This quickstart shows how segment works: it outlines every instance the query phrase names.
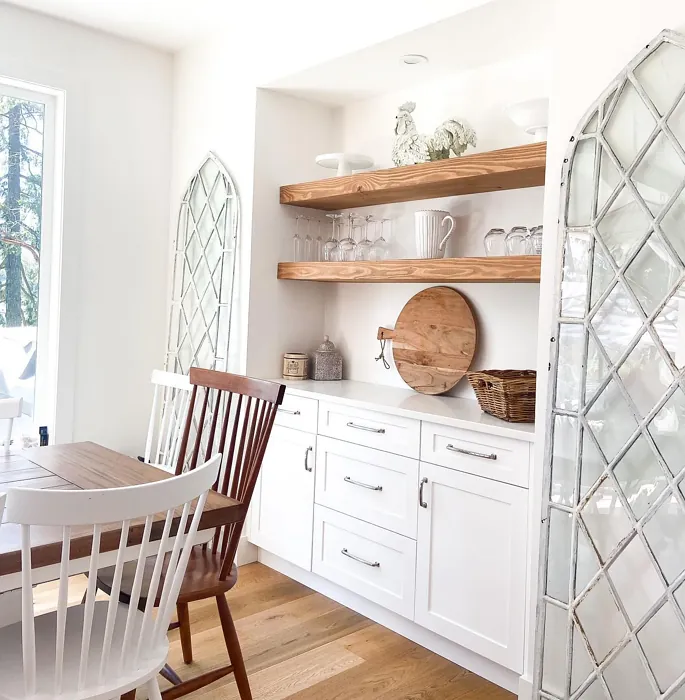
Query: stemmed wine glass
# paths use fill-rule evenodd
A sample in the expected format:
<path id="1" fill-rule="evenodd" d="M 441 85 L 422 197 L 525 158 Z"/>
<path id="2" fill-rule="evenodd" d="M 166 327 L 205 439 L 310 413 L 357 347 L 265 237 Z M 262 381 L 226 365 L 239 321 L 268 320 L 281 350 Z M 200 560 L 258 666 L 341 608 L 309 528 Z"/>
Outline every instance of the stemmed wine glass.
<path id="1" fill-rule="evenodd" d="M 292 239 L 292 252 L 293 262 L 303 262 L 303 242 L 299 232 L 300 220 L 304 218 L 301 214 L 295 217 L 295 232 Z"/>
<path id="2" fill-rule="evenodd" d="M 311 223 L 312 219 L 309 217 L 303 217 L 306 222 L 306 234 L 304 240 L 303 247 L 303 251 L 304 261 L 313 261 L 313 243 L 312 238 L 310 233 L 311 227 Z"/>
<path id="3" fill-rule="evenodd" d="M 318 262 L 323 260 L 323 247 L 324 245 L 321 230 L 322 223 L 320 219 L 315 219 L 317 230 L 317 236 L 313 243 L 314 249 L 314 260 Z"/>
<path id="4" fill-rule="evenodd" d="M 385 260 L 389 254 L 388 243 L 384 237 L 384 232 L 385 224 L 390 222 L 390 219 L 385 218 L 377 222 L 380 226 L 380 235 L 374 242 L 369 251 L 369 259 L 376 261 Z"/>
<path id="5" fill-rule="evenodd" d="M 370 253 L 373 243 L 369 236 L 370 227 L 376 221 L 372 215 L 368 215 L 364 217 L 364 224 L 362 225 L 363 231 L 363 238 L 358 242 L 355 253 L 356 260 L 370 260 Z"/>
<path id="6" fill-rule="evenodd" d="M 326 214 L 327 217 L 331 219 L 332 229 L 331 234 L 331 238 L 324 243 L 323 250 L 323 259 L 326 261 L 341 261 L 341 253 L 339 239 L 339 232 L 343 215 L 340 213 L 335 213 L 333 214 Z"/>
<path id="7" fill-rule="evenodd" d="M 350 262 L 355 260 L 355 256 L 357 244 L 355 237 L 355 230 L 358 226 L 359 217 L 355 214 L 350 213 L 347 218 L 347 225 L 348 227 L 347 236 L 340 240 L 341 260 Z"/>

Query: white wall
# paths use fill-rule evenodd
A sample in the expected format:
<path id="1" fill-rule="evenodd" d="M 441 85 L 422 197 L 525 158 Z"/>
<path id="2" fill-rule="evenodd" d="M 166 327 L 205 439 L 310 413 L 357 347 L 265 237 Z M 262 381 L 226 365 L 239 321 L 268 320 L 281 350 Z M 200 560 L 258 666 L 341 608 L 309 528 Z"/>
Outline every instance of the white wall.
<path id="1" fill-rule="evenodd" d="M 63 255 L 57 427 L 53 436 L 60 440 L 91 440 L 137 455 L 143 447 L 151 395 L 148 391 L 150 371 L 163 362 L 168 238 L 172 59 L 166 54 L 78 26 L 0 4 L 0 75 L 53 87 L 66 92 L 66 139 L 64 185 Z"/>
<path id="2" fill-rule="evenodd" d="M 468 119 L 478 133 L 478 146 L 472 153 L 528 143 L 531 139 L 510 121 L 503 109 L 507 103 L 548 95 L 548 54 L 540 51 L 521 56 L 518 60 L 461 73 L 445 80 L 355 103 L 341 109 L 336 118 L 340 136 L 336 149 L 370 154 L 379 167 L 390 167 L 395 113 L 399 105 L 410 99 L 418 103 L 414 115 L 420 133 L 430 133 L 444 120 L 453 116 Z M 359 213 L 392 218 L 391 257 L 406 258 L 415 257 L 413 213 L 421 209 L 441 209 L 450 212 L 457 220 L 456 232 L 448 245 L 447 256 L 484 256 L 483 236 L 492 227 L 509 228 L 520 224 L 530 226 L 542 223 L 543 188 L 528 189 L 363 208 Z M 382 364 L 373 360 L 380 350 L 376 335 L 378 326 L 392 327 L 404 304 L 418 291 L 432 285 L 404 284 L 374 285 L 328 285 L 325 330 L 340 347 L 345 359 L 345 378 L 405 387 L 395 369 L 384 370 Z M 452 284 L 470 301 L 478 323 L 478 349 L 472 368 L 477 369 L 528 369 L 536 367 L 537 317 L 539 286 L 535 284 Z M 465 378 L 451 393 L 473 397 L 473 393 Z"/>
<path id="3" fill-rule="evenodd" d="M 315 178 L 319 169 L 314 160 L 318 153 L 331 151 L 334 141 L 332 108 L 260 88 L 257 95 L 255 149 L 251 276 L 249 310 L 247 373 L 258 376 L 277 377 L 282 373 L 282 353 L 314 349 L 323 339 L 325 290 L 317 283 L 279 282 L 276 277 L 277 263 L 284 259 L 284 250 L 288 250 L 294 230 L 295 217 L 301 210 L 279 205 L 279 186 L 290 181 L 305 181 Z"/>

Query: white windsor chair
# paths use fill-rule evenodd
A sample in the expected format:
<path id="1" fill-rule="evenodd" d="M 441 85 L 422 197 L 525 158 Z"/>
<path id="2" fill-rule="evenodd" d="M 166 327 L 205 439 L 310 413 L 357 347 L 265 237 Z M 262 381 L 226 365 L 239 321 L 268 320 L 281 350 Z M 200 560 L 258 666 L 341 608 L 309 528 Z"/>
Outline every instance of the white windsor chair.
<path id="1" fill-rule="evenodd" d="M 184 576 L 208 493 L 218 476 L 221 456 L 217 455 L 199 469 L 154 483 L 113 489 L 60 491 L 10 488 L 6 496 L 5 509 L 6 521 L 21 525 L 22 579 L 22 621 L 0 629 L 0 700 L 111 700 L 144 685 L 151 700 L 161 700 L 157 675 L 166 662 L 168 650 L 167 630 Z M 32 578 L 31 529 L 45 527 L 61 528 L 62 550 L 57 611 L 34 617 Z M 92 536 L 88 588 L 84 604 L 68 607 L 67 603 L 71 534 L 80 536 L 91 532 Z M 121 531 L 116 557 L 115 592 L 108 601 L 95 601 L 101 542 L 111 524 Z M 118 591 L 125 562 L 130 530 L 143 527 L 132 594 L 135 601 L 130 607 L 120 604 Z M 149 555 L 156 557 L 151 577 L 143 577 Z M 141 612 L 136 604 L 141 596 L 146 596 L 147 603 Z M 158 542 L 152 539 L 153 529 L 161 536 Z M 155 515 L 166 513 L 163 524 Z M 155 601 L 159 606 L 157 616 L 153 615 Z M 191 505 L 197 499 L 196 507 L 191 517 Z"/>
<path id="2" fill-rule="evenodd" d="M 151 376 L 151 381 L 154 386 L 154 393 L 144 457 L 144 462 L 164 469 L 173 473 L 180 444 L 180 440 L 188 408 L 191 386 L 188 376 L 154 369 Z"/>

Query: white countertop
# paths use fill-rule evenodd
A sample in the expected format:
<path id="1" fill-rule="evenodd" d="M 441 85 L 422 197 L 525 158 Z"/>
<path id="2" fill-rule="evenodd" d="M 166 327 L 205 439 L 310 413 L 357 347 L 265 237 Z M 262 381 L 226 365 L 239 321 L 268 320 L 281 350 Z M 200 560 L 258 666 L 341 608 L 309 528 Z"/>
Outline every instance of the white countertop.
<path id="1" fill-rule="evenodd" d="M 526 423 L 508 423 L 482 412 L 476 400 L 439 396 L 428 396 L 408 389 L 348 380 L 334 381 L 294 380 L 275 379 L 286 386 L 289 394 L 342 403 L 431 422 L 455 426 L 479 432 L 533 442 L 535 437 L 535 425 Z"/>

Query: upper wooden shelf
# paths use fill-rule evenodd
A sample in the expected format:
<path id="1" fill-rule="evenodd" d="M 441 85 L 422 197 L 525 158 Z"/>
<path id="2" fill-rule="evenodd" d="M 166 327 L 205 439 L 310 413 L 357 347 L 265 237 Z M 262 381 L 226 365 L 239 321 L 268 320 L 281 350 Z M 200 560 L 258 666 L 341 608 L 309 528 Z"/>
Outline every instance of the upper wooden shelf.
<path id="1" fill-rule="evenodd" d="M 481 153 L 416 165 L 364 172 L 351 175 L 283 186 L 280 189 L 280 203 L 323 210 L 337 210 L 408 201 L 539 186 L 545 185 L 546 142 L 527 145 Z"/>
<path id="2" fill-rule="evenodd" d="M 512 256 L 508 257 L 473 257 L 438 259 L 408 259 L 379 261 L 278 263 L 278 279 L 289 280 L 303 280 L 329 282 L 498 282 L 540 282 L 541 260 L 540 256 Z"/>

